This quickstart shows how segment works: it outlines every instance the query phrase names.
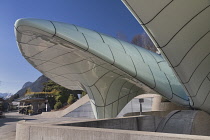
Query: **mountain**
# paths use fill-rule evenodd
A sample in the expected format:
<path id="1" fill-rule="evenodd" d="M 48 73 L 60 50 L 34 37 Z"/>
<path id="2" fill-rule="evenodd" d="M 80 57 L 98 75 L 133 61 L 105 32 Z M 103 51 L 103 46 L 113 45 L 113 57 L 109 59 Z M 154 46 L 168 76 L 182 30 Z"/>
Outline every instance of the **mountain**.
<path id="1" fill-rule="evenodd" d="M 8 99 L 9 98 L 14 94 L 10 93 L 0 93 L 0 98 Z"/>
<path id="2" fill-rule="evenodd" d="M 22 89 L 28 87 L 33 83 L 31 82 L 27 82 L 23 85 Z"/>
<path id="3" fill-rule="evenodd" d="M 41 76 L 34 82 L 27 82 L 24 84 L 22 89 L 21 89 L 16 93 L 14 94 L 17 95 L 18 93 L 19 97 L 23 96 L 28 88 L 32 89 L 30 90 L 34 92 L 39 92 L 43 90 L 43 83 L 47 82 L 49 79 L 50 78 L 48 78 L 43 75 Z"/>

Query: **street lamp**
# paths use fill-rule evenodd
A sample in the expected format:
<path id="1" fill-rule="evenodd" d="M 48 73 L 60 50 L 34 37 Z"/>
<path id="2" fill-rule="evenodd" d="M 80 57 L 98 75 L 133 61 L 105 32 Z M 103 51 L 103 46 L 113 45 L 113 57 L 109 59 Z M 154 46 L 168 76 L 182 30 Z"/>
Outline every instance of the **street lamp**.
<path id="1" fill-rule="evenodd" d="M 142 97 L 140 100 L 139 98 L 140 108 L 140 115 L 142 115 L 142 104 L 144 101 L 144 99 Z"/>

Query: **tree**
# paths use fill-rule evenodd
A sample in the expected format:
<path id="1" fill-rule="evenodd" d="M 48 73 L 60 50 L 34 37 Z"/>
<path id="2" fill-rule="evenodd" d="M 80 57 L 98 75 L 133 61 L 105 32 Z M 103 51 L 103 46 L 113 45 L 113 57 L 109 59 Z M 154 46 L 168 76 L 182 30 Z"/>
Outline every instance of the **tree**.
<path id="1" fill-rule="evenodd" d="M 61 108 L 62 107 L 62 103 L 60 102 L 56 102 L 55 106 L 54 104 L 54 109 L 56 109 L 56 110 Z"/>
<path id="2" fill-rule="evenodd" d="M 138 34 L 134 36 L 131 42 L 131 43 L 144 48 L 151 51 L 156 53 L 157 52 L 157 48 L 155 47 L 153 43 L 150 39 L 146 33 L 141 33 L 143 34 Z"/>
<path id="3" fill-rule="evenodd" d="M 81 97 L 85 96 L 87 93 L 84 91 L 82 91 Z"/>
<path id="4" fill-rule="evenodd" d="M 79 98 L 78 97 L 77 93 L 73 93 L 75 92 L 62 86 L 56 83 L 51 80 L 49 80 L 49 81 L 43 84 L 44 85 L 43 92 L 53 92 L 53 97 L 48 97 L 48 101 L 50 105 L 51 108 L 54 109 L 52 108 L 56 109 L 55 106 L 56 105 L 56 108 L 57 107 L 61 107 L 59 106 L 58 106 L 61 103 L 62 106 L 66 104 L 67 104 L 69 97 L 72 94 L 74 98 L 73 102 L 74 101 Z M 56 104 L 59 104 L 57 106 Z"/>
<path id="5" fill-rule="evenodd" d="M 127 37 L 124 33 L 120 32 L 117 32 L 116 37 L 117 38 L 119 39 L 127 42 L 128 41 Z"/>
<path id="6" fill-rule="evenodd" d="M 71 105 L 72 104 L 74 103 L 76 99 L 73 94 L 70 94 L 68 98 L 68 99 L 67 103 Z"/>

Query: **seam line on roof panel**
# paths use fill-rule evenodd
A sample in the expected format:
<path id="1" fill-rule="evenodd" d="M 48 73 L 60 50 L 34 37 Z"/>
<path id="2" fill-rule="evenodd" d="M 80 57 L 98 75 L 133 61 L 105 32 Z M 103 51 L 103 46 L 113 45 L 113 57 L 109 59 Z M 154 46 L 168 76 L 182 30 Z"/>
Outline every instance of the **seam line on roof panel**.
<path id="1" fill-rule="evenodd" d="M 133 85 L 130 89 L 127 95 L 128 95 L 126 103 L 127 102 L 128 103 L 129 98 L 130 94 L 137 92 L 138 91 L 131 92 L 134 87 L 135 87 L 135 84 L 133 84 Z"/>
<path id="2" fill-rule="evenodd" d="M 51 46 L 45 46 L 33 44 L 27 44 L 30 42 L 24 43 L 26 42 L 21 42 L 17 41 L 17 43 L 27 45 L 35 46 L 47 48 L 54 46 L 55 46 L 55 44 Z M 30 41 L 32 41 L 31 39 Z M 37 39 L 37 38 L 36 37 L 36 39 Z M 34 39 L 33 38 L 33 40 L 34 40 Z"/>
<path id="3" fill-rule="evenodd" d="M 207 32 L 198 39 L 190 48 L 185 54 L 182 58 L 181 61 L 176 65 L 171 67 L 173 67 L 174 68 L 179 66 L 184 59 L 188 54 L 195 46 L 196 45 L 210 32 L 210 30 Z"/>
<path id="4" fill-rule="evenodd" d="M 187 22 L 173 35 L 171 39 L 169 39 L 169 40 L 166 44 L 159 48 L 163 48 L 167 46 L 174 38 L 183 28 L 184 30 L 185 25 L 186 26 L 194 19 L 199 15 L 202 13 L 204 12 L 202 11 L 204 11 L 210 7 L 210 5 L 209 5 L 203 9 L 195 15 Z"/>
<path id="5" fill-rule="evenodd" d="M 153 78 L 154 83 L 154 87 L 151 87 L 151 89 L 155 89 L 156 87 L 156 83 L 154 75 L 149 65 L 148 64 L 148 68 L 149 68 Z"/>
<path id="6" fill-rule="evenodd" d="M 64 75 L 59 75 L 49 72 L 48 73 L 56 75 L 56 76 L 52 77 L 52 78 L 59 77 L 59 76 L 65 78 L 66 79 L 74 82 L 78 80 L 73 80 L 72 80 L 67 77 L 63 76 Z M 80 81 L 78 81 L 78 82 L 79 82 Z"/>
<path id="7" fill-rule="evenodd" d="M 103 106 L 99 106 L 93 103 L 95 106 L 100 107 L 104 107 L 109 106 L 109 105 L 114 103 L 118 101 L 119 104 L 119 100 L 120 100 L 125 97 L 129 95 L 129 93 L 121 97 L 116 100 L 115 100 L 112 102 L 108 104 Z M 134 92 L 130 92 L 132 93 L 130 94 L 138 92 L 140 90 L 138 90 Z M 131 89 L 133 86 L 132 84 L 132 86 Z M 119 111 L 118 112 L 119 114 Z"/>
<path id="8" fill-rule="evenodd" d="M 95 31 L 97 33 L 98 33 L 101 38 L 103 42 L 104 44 L 105 42 L 103 38 L 100 33 Z"/>
<path id="9" fill-rule="evenodd" d="M 93 94 L 91 89 L 90 88 L 91 87 L 86 87 L 89 88 L 90 93 L 92 95 L 94 102 L 95 100 L 95 98 Z M 96 113 L 98 119 L 99 116 L 97 109 L 97 106 L 95 106 L 96 111 L 97 115 Z M 94 103 L 93 105 L 95 105 Z M 91 101 L 91 100 L 90 99 L 90 101 Z"/>
<path id="10" fill-rule="evenodd" d="M 157 60 L 155 58 L 151 53 L 152 52 L 148 51 L 149 53 L 152 57 L 158 66 L 160 71 L 162 71 L 159 65 L 158 64 Z"/>
<path id="11" fill-rule="evenodd" d="M 19 29 L 17 29 L 19 26 L 16 28 L 14 25 L 15 30 L 16 30 L 19 34 L 26 35 L 24 34 L 17 30 Z M 19 42 L 15 36 L 16 42 L 21 43 L 25 43 L 23 42 Z M 27 43 L 24 44 L 26 44 L 32 40 L 34 39 L 29 40 Z M 32 35 L 27 35 L 30 36 L 34 36 Z"/>
<path id="12" fill-rule="evenodd" d="M 199 108 L 203 106 L 206 101 L 206 100 L 208 97 L 210 93 L 210 91 L 209 91 L 202 104 L 201 104 Z"/>
<path id="13" fill-rule="evenodd" d="M 31 36 L 35 36 L 33 35 L 24 34 L 22 31 L 22 33 L 19 31 L 18 30 L 19 27 L 21 26 L 25 26 L 30 27 L 36 29 L 37 29 L 51 35 L 55 35 L 53 34 L 52 34 L 43 30 L 42 30 L 39 28 L 29 26 L 25 25 L 21 25 L 16 28 L 16 29 L 19 33 L 23 34 L 24 35 Z M 31 31 L 29 30 L 24 30 L 27 31 Z"/>
<path id="14" fill-rule="evenodd" d="M 170 101 L 173 97 L 173 91 L 169 80 L 166 74 L 164 73 L 165 76 L 167 80 L 170 87 L 171 92 L 172 94 L 170 99 L 169 99 Z"/>
<path id="15" fill-rule="evenodd" d="M 62 54 L 53 58 L 48 60 L 44 60 L 45 62 L 41 63 L 38 65 L 37 66 L 43 65 L 44 64 L 48 62 L 54 63 L 60 65 L 59 63 L 53 62 L 51 60 L 55 59 L 62 56 L 67 54 L 71 54 L 73 52 L 69 52 Z M 37 58 L 30 57 L 28 58 L 35 59 Z M 39 60 L 41 60 L 40 58 Z M 61 64 L 61 66 L 62 66 L 62 65 Z M 60 66 L 59 65 L 59 67 L 60 67 Z M 42 61 L 43 61 L 43 60 L 42 60 Z"/>
<path id="16" fill-rule="evenodd" d="M 45 49 L 29 57 L 26 58 L 32 58 L 37 55 L 47 50 L 48 49 L 53 47 L 57 45 L 53 45 L 53 46 L 48 47 Z"/>
<path id="17" fill-rule="evenodd" d="M 88 47 L 86 51 L 90 50 L 89 49 L 89 45 L 87 40 L 84 34 L 85 33 L 82 33 L 83 37 L 84 37 Z"/>
<path id="18" fill-rule="evenodd" d="M 125 75 L 118 75 L 115 79 L 114 78 L 110 84 L 109 89 L 108 87 L 107 93 L 105 97 L 105 105 L 106 105 L 109 92 L 112 85 L 117 79 L 124 76 Z"/>
<path id="19" fill-rule="evenodd" d="M 108 71 L 102 75 L 101 76 L 100 78 L 99 78 L 91 85 L 89 87 L 96 85 L 98 81 L 102 78 L 107 74 L 113 71 L 110 71 L 112 70 Z"/>
<path id="20" fill-rule="evenodd" d="M 189 79 L 188 80 L 188 81 L 182 83 L 185 84 L 189 83 L 192 77 L 196 71 L 203 62 L 203 61 L 207 59 L 208 56 L 210 56 L 210 53 L 207 53 L 209 54 L 205 56 L 202 60 L 201 62 L 200 60 L 200 62 L 197 66 L 193 71 Z"/>
<path id="21" fill-rule="evenodd" d="M 113 63 L 110 65 L 114 65 L 115 64 L 115 60 L 114 55 L 109 45 L 107 43 L 107 45 L 110 50 L 113 57 Z"/>
<path id="22" fill-rule="evenodd" d="M 121 41 L 116 38 L 115 38 L 121 45 L 125 53 L 127 54 L 127 53 L 124 47 L 121 42 Z"/>
<path id="23" fill-rule="evenodd" d="M 173 0 L 172 0 L 162 8 L 154 17 L 147 22 L 140 25 L 145 25 L 149 23 L 155 19 L 161 12 L 173 2 Z"/>
<path id="24" fill-rule="evenodd" d="M 135 71 L 135 76 L 132 77 L 136 78 L 137 76 L 137 70 L 133 60 L 131 56 L 129 55 L 130 58 L 133 64 Z"/>
<path id="25" fill-rule="evenodd" d="M 173 97 L 175 96 L 189 103 L 189 100 L 184 99 L 178 95 L 177 94 L 173 94 Z M 182 105 L 185 106 L 191 106 L 189 105 Z M 173 99 L 174 98 L 172 98 L 172 99 Z"/>
<path id="26" fill-rule="evenodd" d="M 210 73 L 210 71 L 207 76 L 206 76 L 209 81 L 210 81 L 209 77 L 208 76 Z"/>
<path id="27" fill-rule="evenodd" d="M 126 0 L 123 1 L 127 4 L 129 10 L 130 8 L 131 12 L 134 16 L 140 23 L 141 25 L 143 22 L 141 19 L 136 13 L 130 5 Z M 151 33 L 146 26 L 142 25 L 146 31 L 147 33 L 148 31 L 148 33 L 154 42 L 156 43 L 157 47 L 159 47 L 160 46 L 155 38 Z"/>
<path id="28" fill-rule="evenodd" d="M 142 55 L 135 45 L 133 45 L 136 49 L 141 57 L 144 63 L 146 64 L 144 59 Z M 148 65 L 148 64 L 147 63 L 147 65 Z"/>
<path id="29" fill-rule="evenodd" d="M 79 31 L 76 25 L 72 24 L 76 29 L 78 31 Z"/>
<path id="30" fill-rule="evenodd" d="M 208 77 L 208 76 L 210 73 L 210 71 L 205 78 L 204 78 L 199 86 L 197 91 L 195 95 L 189 97 L 196 97 L 200 89 L 203 84 L 203 82 L 204 82 L 206 78 L 210 81 Z"/>
<path id="31" fill-rule="evenodd" d="M 119 113 L 118 110 L 119 103 L 119 99 L 121 94 L 122 89 L 124 86 L 128 81 L 126 79 L 125 81 L 122 85 L 118 94 L 118 98 L 117 102 L 118 100 L 117 109 L 117 115 Z"/>
<path id="32" fill-rule="evenodd" d="M 54 28 L 55 32 L 53 36 L 51 37 L 54 37 L 55 36 L 57 31 L 56 32 L 56 28 L 52 21 L 50 21 L 52 24 Z"/>
<path id="33" fill-rule="evenodd" d="M 130 95 L 130 94 L 134 93 L 138 93 L 140 91 L 138 90 L 133 92 L 132 92 L 129 94 L 127 94 L 119 98 L 117 99 L 119 100 L 116 100 L 104 106 L 99 106 L 95 104 L 92 102 L 95 106 L 100 107 L 104 107 L 109 106 L 109 105 L 114 103 L 118 101 L 118 105 L 119 103 L 119 101 L 123 98 Z M 178 98 L 179 96 L 178 97 L 175 93 L 174 96 L 175 94 Z M 118 113 L 120 113 L 119 110 Z M 165 97 L 164 95 L 163 97 Z M 119 108 L 118 106 L 117 108 Z M 133 86 L 133 85 L 132 84 L 132 86 Z M 132 88 L 132 87 L 131 86 L 131 88 Z M 182 98 L 181 97 L 181 99 L 182 99 Z"/>
<path id="34" fill-rule="evenodd" d="M 44 72 L 48 72 L 58 68 L 70 65 L 78 63 L 84 61 L 86 59 L 84 59 L 74 62 L 72 62 L 72 63 L 59 66 L 60 67 L 53 68 L 49 70 L 48 70 Z"/>
<path id="35" fill-rule="evenodd" d="M 104 106 L 105 104 L 105 102 L 103 97 L 101 93 L 96 85 L 91 86 L 94 87 L 95 87 L 100 95 L 102 99 Z"/>
<path id="36" fill-rule="evenodd" d="M 90 69 L 87 70 L 83 72 L 77 73 L 64 73 L 60 75 L 73 74 L 79 74 L 77 75 L 82 74 L 83 74 L 88 72 L 96 68 L 100 67 L 105 64 L 102 64 L 98 65 L 86 59 L 83 61 L 87 61 L 92 63 L 96 65 L 94 66 Z M 60 76 L 59 74 L 58 76 Z M 104 67 L 102 67 L 102 68 L 103 68 Z"/>

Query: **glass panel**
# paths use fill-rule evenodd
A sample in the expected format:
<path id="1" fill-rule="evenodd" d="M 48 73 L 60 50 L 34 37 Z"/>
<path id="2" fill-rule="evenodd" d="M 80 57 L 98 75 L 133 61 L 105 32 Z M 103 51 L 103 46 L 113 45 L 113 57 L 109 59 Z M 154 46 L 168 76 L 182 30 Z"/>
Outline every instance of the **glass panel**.
<path id="1" fill-rule="evenodd" d="M 132 61 L 129 55 L 126 54 L 113 48 L 111 48 L 111 50 L 114 56 L 115 61 L 114 65 L 120 69 L 124 71 L 132 76 L 134 76 L 135 78 L 136 74 L 136 71 Z"/>
<path id="2" fill-rule="evenodd" d="M 113 64 L 114 61 L 113 56 L 108 46 L 109 45 L 104 44 L 106 43 L 100 42 L 98 41 L 93 38 L 92 38 L 88 36 L 86 36 L 87 41 L 89 46 L 89 50 L 87 50 L 93 53 L 93 54 L 106 61 L 110 63 L 111 64 Z"/>
<path id="3" fill-rule="evenodd" d="M 81 33 L 76 30 L 72 30 L 74 29 L 73 25 L 61 23 L 59 24 L 55 24 L 56 30 L 56 36 L 61 37 L 61 38 L 74 44 L 83 49 L 87 50 L 88 48 L 87 42 L 86 41 L 82 33 Z"/>
<path id="4" fill-rule="evenodd" d="M 84 28 L 77 26 L 77 29 L 81 32 L 85 34 L 87 37 L 87 35 L 97 40 L 98 41 L 103 42 L 103 41 L 100 35 L 96 32 L 95 31 Z"/>
<path id="5" fill-rule="evenodd" d="M 120 43 L 119 41 L 112 37 L 106 36 L 108 35 L 101 34 L 102 37 L 105 43 L 109 45 L 110 47 L 114 47 L 114 48 L 123 52 L 125 52 L 124 48 L 123 47 Z"/>

